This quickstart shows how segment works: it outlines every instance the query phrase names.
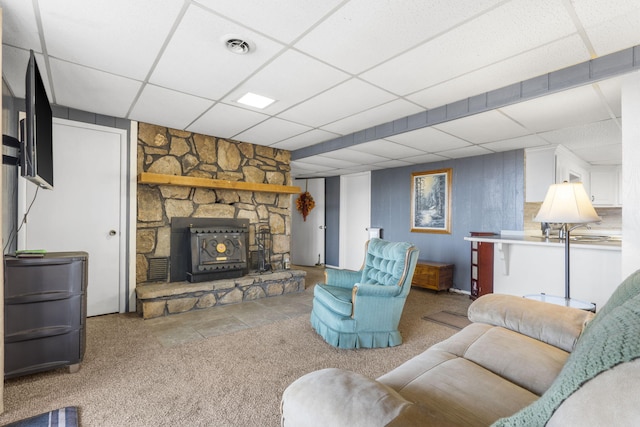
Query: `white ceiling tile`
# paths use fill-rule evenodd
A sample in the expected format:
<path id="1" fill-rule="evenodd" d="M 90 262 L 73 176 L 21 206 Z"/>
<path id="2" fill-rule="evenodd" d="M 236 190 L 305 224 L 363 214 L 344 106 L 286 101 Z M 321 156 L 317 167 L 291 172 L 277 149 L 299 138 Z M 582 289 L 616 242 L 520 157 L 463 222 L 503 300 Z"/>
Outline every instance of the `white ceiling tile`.
<path id="1" fill-rule="evenodd" d="M 532 132 L 541 132 L 604 120 L 610 118 L 607 108 L 591 85 L 587 85 L 573 89 L 501 108 L 502 112 L 520 123 Z"/>
<path id="2" fill-rule="evenodd" d="M 496 110 L 490 111 L 466 117 L 432 126 L 437 129 L 464 140 L 474 143 L 482 143 L 516 137 L 525 135 L 529 132 L 520 125 Z"/>
<path id="3" fill-rule="evenodd" d="M 30 56 L 29 50 L 18 49 L 8 46 L 2 46 L 2 59 L 4 64 L 13 64 L 13 66 L 3 68 L 2 76 L 14 97 L 25 98 L 25 77 L 27 66 Z M 48 74 L 44 62 L 44 57 L 40 54 L 36 53 L 36 59 L 50 102 L 54 102 L 51 91 Z"/>
<path id="4" fill-rule="evenodd" d="M 486 148 L 479 146 L 472 145 L 472 146 L 452 150 L 444 151 L 438 153 L 439 155 L 450 158 L 460 158 L 476 156 L 494 153 Z"/>
<path id="5" fill-rule="evenodd" d="M 602 24 L 595 27 L 586 29 L 586 32 L 593 45 L 595 51 L 598 56 L 601 56 L 621 50 L 630 46 L 634 46 L 640 44 L 640 37 L 638 28 L 640 27 L 640 10 L 637 9 L 614 20 Z"/>
<path id="6" fill-rule="evenodd" d="M 426 155 L 414 156 L 408 158 L 402 159 L 413 164 L 423 164 L 436 162 L 449 159 L 449 158 L 434 154 L 424 154 Z"/>
<path id="7" fill-rule="evenodd" d="M 3 0 L 1 4 L 2 12 L 2 40 L 3 44 L 18 48 L 27 49 L 31 49 L 37 52 L 42 52 L 35 14 L 33 7 L 34 3 L 30 1 L 20 0 Z"/>
<path id="8" fill-rule="evenodd" d="M 329 167 L 318 164 L 314 162 L 315 157 L 309 157 L 311 158 L 304 159 L 304 161 L 295 160 L 291 162 L 291 167 L 301 171 L 318 172 L 322 172 L 330 170 L 335 169 L 334 167 Z"/>
<path id="9" fill-rule="evenodd" d="M 130 117 L 135 120 L 149 123 L 158 124 L 177 129 L 184 129 L 193 121 L 194 117 L 198 117 L 208 108 L 212 106 L 212 101 L 178 92 L 148 84 L 144 87 L 140 96 L 131 112 Z M 181 108 L 172 108 L 177 105 Z"/>
<path id="10" fill-rule="evenodd" d="M 295 150 L 309 146 L 338 137 L 339 135 L 330 133 L 319 129 L 314 129 L 284 140 L 272 145 L 275 148 L 290 150 Z"/>
<path id="11" fill-rule="evenodd" d="M 483 147 L 495 152 L 502 152 L 525 148 L 536 147 L 550 145 L 546 140 L 536 135 L 526 135 L 520 137 L 512 138 L 481 144 Z"/>
<path id="12" fill-rule="evenodd" d="M 215 100 L 219 100 L 252 73 L 262 66 L 284 47 L 280 44 L 192 4 L 188 9 L 165 50 L 150 79 L 152 83 L 172 89 Z M 255 49 L 248 54 L 238 55 L 227 50 L 223 42 L 224 35 L 234 34 L 247 39 L 255 44 Z"/>
<path id="13" fill-rule="evenodd" d="M 389 160 L 375 164 L 372 166 L 382 169 L 392 168 L 403 167 L 411 165 L 412 163 L 406 161 L 398 160 Z"/>
<path id="14" fill-rule="evenodd" d="M 323 155 L 326 157 L 342 160 L 350 161 L 356 164 L 370 164 L 377 163 L 388 160 L 387 158 L 379 156 L 372 154 L 361 152 L 353 149 L 347 148 L 337 150 L 326 153 Z"/>
<path id="15" fill-rule="evenodd" d="M 356 145 L 350 148 L 351 149 L 368 153 L 391 159 L 398 159 L 425 154 L 424 151 L 389 141 L 385 140 L 378 140 Z"/>
<path id="16" fill-rule="evenodd" d="M 282 118 L 315 127 L 319 127 L 335 121 L 387 102 L 394 98 L 391 94 L 362 81 L 357 79 L 352 79 L 280 114 Z"/>
<path id="17" fill-rule="evenodd" d="M 622 134 L 620 125 L 616 120 L 611 119 L 602 121 L 546 132 L 540 133 L 539 136 L 553 144 L 559 144 L 563 145 L 571 150 L 579 149 L 592 148 L 600 146 L 620 144 L 622 140 Z"/>
<path id="18" fill-rule="evenodd" d="M 576 149 L 572 151 L 579 157 L 592 165 L 620 165 L 622 156 L 622 143 L 611 145 L 599 145 L 599 146 L 582 149 Z"/>
<path id="19" fill-rule="evenodd" d="M 597 0 L 583 0 L 570 3 L 584 29 L 598 56 L 614 52 L 640 43 L 640 35 L 638 29 L 640 25 L 640 2 L 633 0 L 621 0 L 605 2 Z"/>
<path id="20" fill-rule="evenodd" d="M 489 0 L 459 3 L 440 0 L 427 2 L 420 0 L 404 0 L 401 7 L 392 7 L 393 3 L 386 0 L 351 0 L 325 21 L 319 25 L 297 43 L 295 47 L 354 74 L 361 72 L 447 29 L 455 26 L 472 16 L 499 3 L 494 0 Z M 368 46 L 374 47 L 375 53 L 366 48 Z"/>
<path id="21" fill-rule="evenodd" d="M 419 150 L 432 153 L 439 151 L 470 146 L 470 143 L 454 136 L 450 135 L 432 127 L 426 127 L 419 129 L 385 138 L 385 139 L 404 145 L 415 148 Z"/>
<path id="22" fill-rule="evenodd" d="M 201 4 L 220 14 L 234 21 L 241 22 L 249 28 L 277 39 L 285 43 L 289 43 L 306 31 L 341 2 L 341 0 L 308 1 L 292 0 L 284 0 L 265 2 L 254 2 L 219 0 L 196 0 Z"/>
<path id="23" fill-rule="evenodd" d="M 188 128 L 189 131 L 225 138 L 230 138 L 239 133 L 269 118 L 268 115 L 263 114 L 237 107 L 224 104 L 218 103 L 191 124 Z"/>
<path id="24" fill-rule="evenodd" d="M 145 79 L 150 70 L 182 7 L 182 2 L 159 2 L 155 0 L 93 0 L 89 2 L 82 0 L 47 0 L 39 2 L 40 11 L 47 49 L 49 54 L 57 58 L 140 80 Z"/>
<path id="25" fill-rule="evenodd" d="M 353 133 L 354 130 L 359 130 L 364 129 L 411 115 L 423 111 L 419 106 L 401 99 L 397 99 L 388 103 L 370 109 L 338 121 L 323 126 L 323 129 L 340 134 L 346 134 Z"/>
<path id="26" fill-rule="evenodd" d="M 108 73 L 64 62 L 51 58 L 50 63 L 52 78 L 55 88 L 56 104 L 90 112 L 117 117 L 125 117 L 141 86 L 141 82 L 121 77 Z"/>
<path id="27" fill-rule="evenodd" d="M 355 167 L 361 164 L 350 161 L 328 157 L 321 155 L 317 155 L 313 157 L 313 163 L 318 165 L 336 168 L 346 168 Z"/>
<path id="28" fill-rule="evenodd" d="M 278 57 L 225 97 L 225 101 L 229 103 L 234 102 L 249 91 L 276 100 L 273 104 L 259 111 L 269 114 L 276 114 L 350 78 L 349 75 L 301 53 L 290 50 Z"/>
<path id="29" fill-rule="evenodd" d="M 395 58 L 363 74 L 362 78 L 384 87 L 399 95 L 406 95 L 466 73 L 508 58 L 574 33 L 575 27 L 568 14 L 560 2 L 553 0 L 542 0 L 534 2 L 527 0 L 513 0 L 479 17 L 433 39 L 421 46 Z M 448 58 L 445 62 L 433 58 Z"/>
<path id="30" fill-rule="evenodd" d="M 567 67 L 590 59 L 589 53 L 579 35 L 576 34 L 525 52 L 520 54 L 475 70 L 457 77 L 452 78 L 439 84 L 417 92 L 406 97 L 408 99 L 430 109 L 486 92 L 535 77 L 546 74 L 551 71 Z"/>
<path id="31" fill-rule="evenodd" d="M 270 118 L 265 121 L 258 124 L 234 136 L 234 138 L 243 141 L 250 141 L 255 144 L 262 145 L 270 145 L 308 131 L 309 127 L 277 118 Z"/>

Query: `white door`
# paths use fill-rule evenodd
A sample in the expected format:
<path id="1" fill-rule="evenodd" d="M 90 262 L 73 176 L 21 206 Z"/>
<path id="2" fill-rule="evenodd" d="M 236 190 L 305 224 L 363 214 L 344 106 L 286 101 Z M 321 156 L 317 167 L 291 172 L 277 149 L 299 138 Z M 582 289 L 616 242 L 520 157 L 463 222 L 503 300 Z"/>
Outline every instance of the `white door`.
<path id="1" fill-rule="evenodd" d="M 370 172 L 353 174 L 341 176 L 340 183 L 340 268 L 352 270 L 360 270 L 364 260 L 364 246 L 369 237 L 367 230 L 370 226 L 371 210 L 371 177 Z"/>
<path id="2" fill-rule="evenodd" d="M 315 205 L 304 222 L 302 214 L 296 210 L 296 201 L 300 194 L 294 194 L 291 201 L 292 211 L 291 254 L 291 263 L 296 265 L 311 266 L 319 263 L 324 265 L 325 259 L 325 181 L 322 177 L 315 179 L 304 179 L 294 180 L 293 185 L 300 187 L 302 192 L 308 191 L 314 199 Z"/>
<path id="3" fill-rule="evenodd" d="M 19 202 L 19 219 L 23 218 L 25 211 L 33 201 L 18 242 L 18 249 L 44 249 L 48 252 L 69 251 L 84 251 L 88 253 L 87 315 L 91 316 L 124 311 L 125 286 L 124 235 L 125 176 L 122 172 L 126 150 L 126 132 L 122 130 L 62 120 L 54 120 L 53 130 L 54 190 L 37 189 L 36 185 L 21 179 L 22 195 Z"/>

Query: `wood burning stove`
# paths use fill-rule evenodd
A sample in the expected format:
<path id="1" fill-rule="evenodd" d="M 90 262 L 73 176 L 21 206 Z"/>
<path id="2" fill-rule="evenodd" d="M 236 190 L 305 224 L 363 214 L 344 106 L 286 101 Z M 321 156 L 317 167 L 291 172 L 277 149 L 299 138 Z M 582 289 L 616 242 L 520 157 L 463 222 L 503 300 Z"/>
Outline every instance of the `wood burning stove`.
<path id="1" fill-rule="evenodd" d="M 230 223 L 216 226 L 206 227 L 189 226 L 190 244 L 191 268 L 187 275 L 187 279 L 191 282 L 195 282 L 240 277 L 246 273 L 247 267 L 247 257 L 246 234 L 249 230 L 242 224 L 234 224 Z"/>
<path id="2" fill-rule="evenodd" d="M 241 277 L 248 274 L 248 251 L 249 219 L 206 218 L 174 217 L 171 223 L 170 266 L 170 282 L 187 280 L 191 282 L 198 282 L 230 278 Z"/>

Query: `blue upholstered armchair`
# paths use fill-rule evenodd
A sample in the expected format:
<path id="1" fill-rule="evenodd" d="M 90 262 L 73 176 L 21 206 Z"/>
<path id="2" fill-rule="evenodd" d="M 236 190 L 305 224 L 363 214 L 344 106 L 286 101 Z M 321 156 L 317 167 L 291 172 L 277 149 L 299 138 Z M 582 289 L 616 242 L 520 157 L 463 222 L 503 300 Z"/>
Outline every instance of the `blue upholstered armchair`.
<path id="1" fill-rule="evenodd" d="M 374 238 L 367 242 L 364 265 L 360 271 L 326 269 L 326 284 L 317 284 L 314 289 L 313 309 L 311 315 L 311 325 L 331 345 L 341 348 L 369 348 L 395 346 L 402 343 L 402 338 L 398 330 L 398 326 L 406 298 L 410 290 L 412 278 L 418 258 L 419 250 L 408 242 L 392 242 Z"/>

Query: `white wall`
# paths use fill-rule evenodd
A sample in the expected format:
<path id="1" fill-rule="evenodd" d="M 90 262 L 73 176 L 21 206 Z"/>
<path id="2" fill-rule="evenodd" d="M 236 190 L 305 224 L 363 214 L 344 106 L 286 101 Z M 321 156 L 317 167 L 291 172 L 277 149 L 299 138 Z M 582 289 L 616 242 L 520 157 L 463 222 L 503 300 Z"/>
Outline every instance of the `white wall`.
<path id="1" fill-rule="evenodd" d="M 622 277 L 624 278 L 640 268 L 640 175 L 639 171 L 640 159 L 640 113 L 640 71 L 624 76 L 622 84 L 622 196 L 623 200 L 622 213 Z"/>

